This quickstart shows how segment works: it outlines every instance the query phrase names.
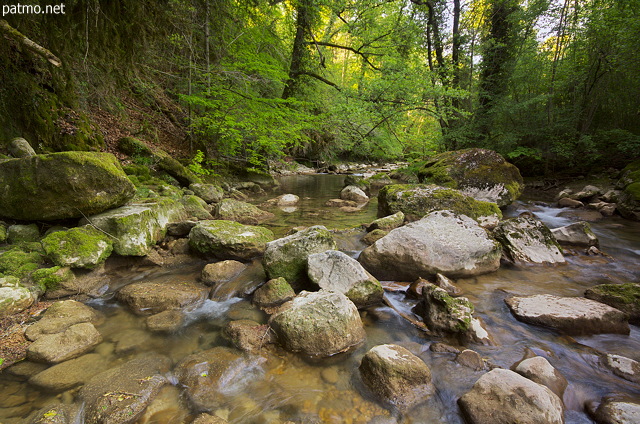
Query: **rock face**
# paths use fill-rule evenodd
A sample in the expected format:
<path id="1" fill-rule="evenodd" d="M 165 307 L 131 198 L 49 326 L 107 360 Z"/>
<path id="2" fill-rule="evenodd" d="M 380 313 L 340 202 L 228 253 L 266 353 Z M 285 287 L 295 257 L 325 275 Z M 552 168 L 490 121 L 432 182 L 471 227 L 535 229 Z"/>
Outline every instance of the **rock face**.
<path id="1" fill-rule="evenodd" d="M 628 315 L 618 310 L 604 304 L 588 299 L 576 297 L 561 297 L 549 295 L 535 295 L 531 296 L 520 297 L 514 296 L 504 300 L 518 320 L 532 324 L 550 327 L 572 335 L 610 333 L 629 334 Z"/>
<path id="2" fill-rule="evenodd" d="M 306 278 L 307 268 L 307 259 L 309 255 L 326 251 L 327 250 L 336 250 L 336 245 L 330 232 L 323 226 L 314 226 L 285 237 L 269 242 L 264 253 L 263 264 L 269 278 L 271 279 L 283 277 L 291 284 Z"/>
<path id="3" fill-rule="evenodd" d="M 427 182 L 456 189 L 478 200 L 487 201 L 495 203 L 500 207 L 509 205 L 519 197 L 524 188 L 523 180 L 517 168 L 508 162 L 499 154 L 490 150 L 473 148 L 463 150 L 446 152 L 429 158 L 424 166 L 418 173 L 418 177 L 421 182 Z"/>
<path id="4" fill-rule="evenodd" d="M 389 231 L 398 227 L 402 225 L 404 221 L 405 217 L 403 212 L 399 211 L 392 215 L 376 219 L 367 227 L 367 231 L 372 232 L 370 231 L 380 230 Z"/>
<path id="5" fill-rule="evenodd" d="M 467 298 L 463 297 L 453 298 L 443 289 L 431 284 L 425 284 L 422 289 L 423 300 L 417 307 L 418 314 L 422 316 L 425 323 L 429 329 L 436 332 L 453 333 L 463 333 L 469 331 L 473 317 L 474 308 L 471 302 Z"/>
<path id="6" fill-rule="evenodd" d="M 356 307 L 346 296 L 339 293 L 322 291 L 316 292 L 302 292 L 284 307 L 289 307 L 271 317 L 269 322 L 271 327 L 275 332 L 280 343 L 287 349 L 293 352 L 298 352 L 311 357 L 327 357 L 347 351 L 363 342 L 365 337 L 364 328 Z"/>
<path id="7" fill-rule="evenodd" d="M 514 263 L 564 263 L 565 259 L 557 242 L 549 229 L 540 221 L 534 218 L 528 217 L 519 217 L 502 221 L 496 228 L 493 233 L 495 238 L 502 244 L 506 254 Z"/>
<path id="8" fill-rule="evenodd" d="M 563 244 L 577 246 L 583 246 L 587 247 L 594 246 L 599 247 L 599 242 L 597 237 L 593 232 L 589 224 L 582 221 L 558 228 L 552 229 L 551 231 L 558 243 Z"/>
<path id="9" fill-rule="evenodd" d="M 40 336 L 35 342 L 31 344 L 27 350 L 27 358 L 35 362 L 42 362 L 54 364 L 75 358 L 90 351 L 97 345 L 102 342 L 102 338 L 100 334 L 91 323 L 85 322 L 71 326 L 61 333 Z"/>
<path id="10" fill-rule="evenodd" d="M 172 199 L 165 197 L 142 203 L 132 204 L 104 212 L 80 221 L 80 225 L 91 224 L 114 237 L 114 252 L 123 256 L 145 256 L 155 244 L 165 236 L 167 223 L 186 219 L 186 212 L 183 205 Z"/>
<path id="11" fill-rule="evenodd" d="M 568 385 L 566 378 L 558 371 L 543 357 L 539 356 L 536 356 L 522 361 L 515 367 L 514 371 L 532 381 L 547 387 L 561 399 L 562 399 L 564 392 Z"/>
<path id="12" fill-rule="evenodd" d="M 223 199 L 216 205 L 215 212 L 215 218 L 222 220 L 236 221 L 243 224 L 252 225 L 256 225 L 274 217 L 272 213 L 264 211 L 253 205 L 248 203 L 232 199 Z"/>
<path id="13" fill-rule="evenodd" d="M 564 424 L 562 402 L 550 389 L 525 378 L 512 371 L 501 369 L 494 369 L 481 377 L 474 385 L 471 390 L 460 398 L 458 402 L 465 416 L 471 424 L 503 423 L 534 424 Z"/>
<path id="14" fill-rule="evenodd" d="M 346 200 L 354 201 L 357 203 L 365 203 L 369 201 L 369 197 L 365 193 L 363 190 L 358 187 L 353 185 L 345 186 L 341 191 L 340 196 L 341 199 Z"/>
<path id="15" fill-rule="evenodd" d="M 618 200 L 618 210 L 622 216 L 628 219 L 640 220 L 640 160 L 636 160 L 628 165 L 622 170 L 621 175 L 616 187 L 623 190 Z"/>
<path id="16" fill-rule="evenodd" d="M 80 390 L 78 396 L 85 406 L 85 422 L 108 424 L 126 424 L 135 423 L 158 393 L 168 382 L 164 374 L 168 372 L 171 362 L 169 358 L 156 354 L 145 354 L 116 367 L 97 374 L 86 384 Z"/>
<path id="17" fill-rule="evenodd" d="M 477 220 L 492 216 L 502 217 L 502 213 L 496 204 L 477 200 L 457 190 L 430 184 L 400 184 L 396 185 L 388 185 L 382 188 L 378 195 L 378 215 L 383 217 L 399 212 L 403 212 L 407 221 L 415 221 L 434 211 L 450 210 L 458 214 L 463 214 Z"/>
<path id="18" fill-rule="evenodd" d="M 161 283 L 159 282 L 140 282 L 130 284 L 119 290 L 116 296 L 119 300 L 127 304 L 136 314 L 143 315 L 155 314 L 170 309 L 194 309 L 201 305 L 208 296 L 210 290 L 202 285 L 191 282 Z"/>
<path id="19" fill-rule="evenodd" d="M 376 346 L 367 352 L 363 358 L 359 368 L 360 376 L 367 387 L 381 400 L 403 410 L 407 410 L 411 407 L 426 400 L 434 391 L 434 387 L 431 383 L 431 372 L 427 365 L 419 358 L 401 346 L 387 344 Z"/>
<path id="20" fill-rule="evenodd" d="M 31 306 L 35 300 L 34 294 L 26 287 L 21 284 L 18 278 L 11 276 L 0 277 L 0 317 L 6 316 L 20 312 Z"/>
<path id="21" fill-rule="evenodd" d="M 266 228 L 261 227 L 244 225 L 234 221 L 214 220 L 216 221 L 203 221 L 197 224 L 189 233 L 189 245 L 193 250 L 202 254 L 216 257 L 220 259 L 242 259 L 246 260 L 258 256 L 264 252 L 268 243 L 274 238 L 273 232 Z"/>
<path id="22" fill-rule="evenodd" d="M 50 234 L 42 240 L 42 245 L 48 257 L 58 266 L 67 266 L 75 268 L 85 268 L 90 269 L 105 261 L 109 256 L 113 249 L 113 243 L 110 237 L 90 226 L 77 227 L 64 231 L 57 231 Z"/>
<path id="23" fill-rule="evenodd" d="M 310 280 L 322 289 L 337 292 L 344 294 L 360 309 L 381 302 L 384 292 L 380 282 L 365 270 L 359 262 L 340 251 L 329 250 L 324 252 L 313 254 L 308 257 L 308 275 Z"/>
<path id="24" fill-rule="evenodd" d="M 85 215 L 91 215 L 123 205 L 135 195 L 135 188 L 125 174 L 114 156 L 107 153 L 81 152 L 62 152 L 10 160 L 0 163 L 0 196 L 3 200 L 0 204 L 0 216 L 22 220 L 52 220 L 72 218 L 79 218 Z"/>
<path id="25" fill-rule="evenodd" d="M 440 211 L 431 213 L 421 220 L 393 230 L 360 253 L 359 260 L 368 271 L 381 280 L 411 281 L 439 273 L 452 277 L 470 276 L 494 271 L 499 268 L 501 252 L 500 244 L 489 237 L 486 231 L 478 225 L 476 221 L 464 215 L 457 215 L 449 211 Z"/>
<path id="26" fill-rule="evenodd" d="M 603 303 L 626 313 L 630 316 L 629 321 L 634 324 L 640 324 L 640 284 L 632 283 L 626 283 L 622 284 L 604 284 L 595 286 L 589 289 L 585 293 L 585 297 Z"/>

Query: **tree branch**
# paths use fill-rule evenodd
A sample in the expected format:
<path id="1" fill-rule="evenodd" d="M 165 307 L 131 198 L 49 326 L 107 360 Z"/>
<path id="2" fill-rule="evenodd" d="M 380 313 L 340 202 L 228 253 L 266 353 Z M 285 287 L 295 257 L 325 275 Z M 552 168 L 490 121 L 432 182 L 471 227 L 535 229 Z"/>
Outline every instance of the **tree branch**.
<path id="1" fill-rule="evenodd" d="M 359 55 L 364 59 L 369 66 L 378 71 L 381 70 L 371 62 L 368 57 L 370 55 L 377 55 L 375 54 L 370 54 L 364 53 L 354 48 L 348 46 L 344 46 L 332 43 L 326 42 L 316 42 L 317 46 L 318 45 L 329 47 L 342 49 L 350 51 Z"/>
<path id="2" fill-rule="evenodd" d="M 10 38 L 27 48 L 30 51 L 48 60 L 52 64 L 59 68 L 62 64 L 61 60 L 55 56 L 52 52 L 36 43 L 31 40 L 14 28 L 4 19 L 0 19 L 0 31 Z"/>
<path id="3" fill-rule="evenodd" d="M 338 85 L 331 81 L 319 75 L 312 72 L 302 71 L 297 73 L 297 75 L 305 75 L 316 79 L 326 84 L 335 88 L 336 90 L 341 91 L 341 89 Z"/>

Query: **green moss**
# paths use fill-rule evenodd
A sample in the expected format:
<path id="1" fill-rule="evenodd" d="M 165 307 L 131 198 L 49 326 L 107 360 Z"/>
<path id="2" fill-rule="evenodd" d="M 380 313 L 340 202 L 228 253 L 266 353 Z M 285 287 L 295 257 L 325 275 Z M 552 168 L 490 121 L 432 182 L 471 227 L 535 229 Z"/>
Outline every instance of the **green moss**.
<path id="1" fill-rule="evenodd" d="M 31 272 L 39 268 L 39 267 L 44 261 L 43 256 L 36 252 L 26 252 L 18 248 L 14 248 L 0 254 L 0 273 L 6 275 L 22 278 L 26 276 Z"/>
<path id="2" fill-rule="evenodd" d="M 617 301 L 627 304 L 636 304 L 640 305 L 640 285 L 633 283 L 626 283 L 624 284 L 604 284 L 596 286 L 589 290 L 593 292 L 605 297 L 613 298 Z"/>
<path id="3" fill-rule="evenodd" d="M 634 201 L 640 201 L 640 182 L 635 182 L 630 184 L 625 188 L 625 192 L 629 193 L 632 197 Z"/>
<path id="4" fill-rule="evenodd" d="M 42 244 L 47 255 L 57 266 L 68 266 L 80 268 L 93 268 L 108 258 L 113 249 L 113 243 L 107 235 L 91 227 L 78 227 L 65 231 L 61 231 L 50 234 L 42 240 Z"/>
<path id="5" fill-rule="evenodd" d="M 31 275 L 33 282 L 44 291 L 57 289 L 61 282 L 72 280 L 74 276 L 73 272 L 68 268 L 64 267 L 56 266 L 49 268 L 42 268 L 34 271 Z"/>
<path id="6" fill-rule="evenodd" d="M 7 227 L 2 223 L 0 223 L 0 243 L 5 243 L 7 239 Z"/>

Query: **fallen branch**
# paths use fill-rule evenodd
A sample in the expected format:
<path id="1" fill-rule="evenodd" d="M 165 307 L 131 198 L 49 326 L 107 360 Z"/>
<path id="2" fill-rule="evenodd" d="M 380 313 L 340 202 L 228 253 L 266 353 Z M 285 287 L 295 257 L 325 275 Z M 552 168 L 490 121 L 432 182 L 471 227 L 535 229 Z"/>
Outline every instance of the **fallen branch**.
<path id="1" fill-rule="evenodd" d="M 59 68 L 62 64 L 61 60 L 55 56 L 52 52 L 29 39 L 19 31 L 11 26 L 6 20 L 0 18 L 0 31 L 10 38 L 27 48 L 30 51 L 48 60 L 52 64 Z"/>
<path id="2" fill-rule="evenodd" d="M 428 334 L 432 334 L 428 328 L 423 322 L 416 319 L 412 317 L 407 314 L 400 311 L 393 305 L 385 295 L 383 295 L 383 303 L 392 309 L 401 317 L 409 322 L 414 326 L 420 330 Z"/>

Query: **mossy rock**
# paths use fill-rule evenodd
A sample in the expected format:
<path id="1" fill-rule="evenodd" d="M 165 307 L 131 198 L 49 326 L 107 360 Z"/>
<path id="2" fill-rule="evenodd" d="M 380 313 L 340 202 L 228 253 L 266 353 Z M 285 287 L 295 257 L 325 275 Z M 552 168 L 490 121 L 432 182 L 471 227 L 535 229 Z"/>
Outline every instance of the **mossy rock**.
<path id="1" fill-rule="evenodd" d="M 452 297 L 443 289 L 438 287 L 433 284 L 426 284 L 422 289 L 423 301 L 417 306 L 417 311 L 423 318 L 428 327 L 433 331 L 445 333 L 467 333 L 470 329 L 473 318 L 474 306 L 466 297 Z"/>
<path id="2" fill-rule="evenodd" d="M 272 308 L 278 306 L 295 297 L 295 293 L 293 289 L 284 278 L 280 277 L 266 282 L 266 283 L 256 290 L 253 296 L 253 303 L 261 308 Z"/>
<path id="3" fill-rule="evenodd" d="M 620 179 L 617 184 L 617 187 L 623 189 L 622 193 L 617 204 L 618 210 L 622 216 L 628 219 L 640 220 L 640 160 L 636 160 L 625 167 L 621 173 Z"/>
<path id="4" fill-rule="evenodd" d="M 517 167 L 507 162 L 502 156 L 495 152 L 487 149 L 472 148 L 463 150 L 445 152 L 427 159 L 425 164 L 417 174 L 420 181 L 457 189 L 479 200 L 494 202 L 501 207 L 509 205 L 520 196 L 524 188 L 524 182 Z"/>
<path id="5" fill-rule="evenodd" d="M 15 224 L 17 225 L 12 225 L 8 228 L 7 233 L 6 239 L 9 244 L 19 244 L 33 242 L 37 242 L 40 238 L 40 232 L 39 228 L 37 224 L 31 224 L 23 225 Z"/>
<path id="6" fill-rule="evenodd" d="M 50 234 L 42 240 L 42 244 L 48 257 L 57 265 L 63 267 L 67 267 L 91 269 L 104 262 L 110 255 L 113 250 L 113 242 L 110 236 L 101 231 L 89 226 L 78 227 L 65 231 L 58 231 Z"/>
<path id="7" fill-rule="evenodd" d="M 230 220 L 239 222 L 245 224 L 255 225 L 261 223 L 274 217 L 274 214 L 262 210 L 252 204 L 233 199 L 221 199 L 223 200 L 216 204 L 215 213 L 215 218 L 223 220 Z"/>
<path id="8" fill-rule="evenodd" d="M 59 288 L 60 284 L 74 280 L 75 276 L 69 267 L 64 267 L 56 266 L 49 268 L 42 268 L 34 271 L 30 277 L 34 284 L 38 286 L 43 292 L 50 290 L 55 290 Z"/>
<path id="9" fill-rule="evenodd" d="M 378 195 L 378 214 L 381 218 L 399 212 L 403 212 L 407 221 L 415 221 L 434 211 L 443 210 L 450 210 L 456 213 L 468 216 L 478 221 L 483 217 L 496 216 L 501 219 L 502 214 L 498 206 L 494 203 L 476 200 L 454 189 L 446 188 L 432 184 L 398 184 L 383 186 Z"/>
<path id="10" fill-rule="evenodd" d="M 151 149 L 142 141 L 133 137 L 122 137 L 118 142 L 118 148 L 121 152 L 133 157 L 138 156 L 144 156 L 151 157 L 153 153 Z"/>
<path id="11" fill-rule="evenodd" d="M 273 231 L 262 227 L 244 225 L 234 221 L 216 220 L 200 221 L 189 233 L 189 244 L 192 249 L 197 252 L 204 255 L 216 257 L 220 259 L 237 259 L 246 260 L 261 255 L 265 250 L 267 243 L 274 239 Z"/>
<path id="12" fill-rule="evenodd" d="M 186 195 L 182 197 L 181 202 L 185 208 L 186 212 L 189 217 L 194 217 L 201 220 L 209 220 L 214 219 L 210 213 L 206 208 L 207 204 L 204 200 L 199 197 L 195 195 Z"/>
<path id="13" fill-rule="evenodd" d="M 34 296 L 31 290 L 23 285 L 17 277 L 11 276 L 0 277 L 0 318 L 23 311 L 34 303 Z"/>
<path id="14" fill-rule="evenodd" d="M 564 263 L 565 259 L 562 253 L 562 249 L 549 228 L 539 220 L 531 217 L 522 216 L 505 220 L 500 223 L 493 232 L 494 237 L 502 244 L 505 253 L 507 257 L 516 263 Z"/>
<path id="15" fill-rule="evenodd" d="M 126 175 L 115 157 L 107 153 L 81 152 L 61 152 L 10 160 L 0 164 L 0 196 L 3 200 L 0 204 L 0 216 L 22 220 L 54 220 L 80 217 L 101 212 L 108 209 L 120 206 L 132 198 L 135 193 L 135 188 Z"/>
<path id="16" fill-rule="evenodd" d="M 7 240 L 7 226 L 2 222 L 0 222 L 0 244 L 3 243 L 5 243 Z"/>
<path id="17" fill-rule="evenodd" d="M 20 278 L 26 277 L 28 274 L 37 269 L 44 263 L 44 256 L 37 252 L 27 252 L 19 248 L 13 248 L 0 254 L 0 275 L 13 276 Z"/>
<path id="18" fill-rule="evenodd" d="M 622 284 L 603 284 L 592 287 L 585 292 L 585 297 L 605 304 L 629 314 L 631 323 L 636 325 L 640 324 L 640 284 L 634 283 L 626 283 Z"/>

